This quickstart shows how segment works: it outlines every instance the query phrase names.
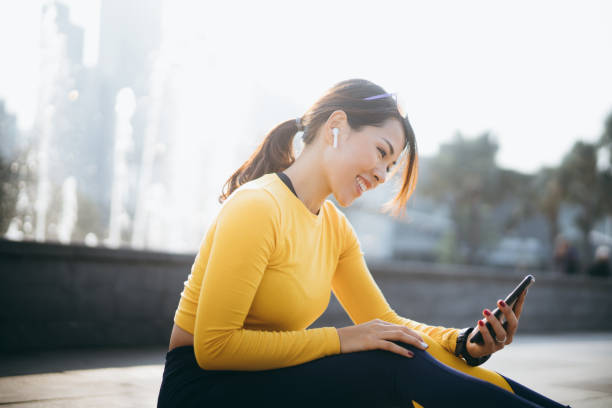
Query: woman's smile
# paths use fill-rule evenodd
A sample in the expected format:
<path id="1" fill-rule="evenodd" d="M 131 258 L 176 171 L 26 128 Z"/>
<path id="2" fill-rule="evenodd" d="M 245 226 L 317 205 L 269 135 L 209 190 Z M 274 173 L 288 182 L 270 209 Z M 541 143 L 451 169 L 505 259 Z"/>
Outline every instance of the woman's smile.
<path id="1" fill-rule="evenodd" d="M 362 193 L 368 190 L 368 182 L 360 176 L 356 176 L 356 185 L 358 196 L 361 196 Z"/>

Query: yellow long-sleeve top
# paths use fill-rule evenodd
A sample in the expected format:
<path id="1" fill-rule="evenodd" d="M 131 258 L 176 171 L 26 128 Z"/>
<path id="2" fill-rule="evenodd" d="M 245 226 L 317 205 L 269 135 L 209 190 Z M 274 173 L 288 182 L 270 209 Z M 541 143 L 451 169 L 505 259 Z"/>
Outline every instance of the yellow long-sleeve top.
<path id="1" fill-rule="evenodd" d="M 317 215 L 309 211 L 275 173 L 269 173 L 238 188 L 224 203 L 203 239 L 181 296 L 174 320 L 179 327 L 194 335 L 194 349 L 196 360 L 201 368 L 212 370 L 263 370 L 297 365 L 326 356 L 340 353 L 340 342 L 336 328 L 330 327 L 307 329 L 327 308 L 332 290 L 354 323 L 360 324 L 377 318 L 423 332 L 450 353 L 454 352 L 458 329 L 429 326 L 398 316 L 388 303 L 368 270 L 355 232 L 344 214 L 331 201 L 326 200 Z"/>

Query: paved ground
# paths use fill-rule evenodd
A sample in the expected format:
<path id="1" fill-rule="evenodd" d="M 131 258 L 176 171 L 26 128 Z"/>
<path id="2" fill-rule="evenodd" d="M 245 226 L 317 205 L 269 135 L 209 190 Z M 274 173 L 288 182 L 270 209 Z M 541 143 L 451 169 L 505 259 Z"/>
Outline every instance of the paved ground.
<path id="1" fill-rule="evenodd" d="M 8 407 L 154 407 L 161 379 L 165 348 L 134 349 L 72 350 L 57 352 L 42 352 L 8 356 L 0 354 L 0 405 Z M 486 366 L 530 387 L 547 396 L 575 408 L 612 407 L 612 333 L 598 334 L 543 336 L 520 335 L 509 348 L 495 355 Z"/>

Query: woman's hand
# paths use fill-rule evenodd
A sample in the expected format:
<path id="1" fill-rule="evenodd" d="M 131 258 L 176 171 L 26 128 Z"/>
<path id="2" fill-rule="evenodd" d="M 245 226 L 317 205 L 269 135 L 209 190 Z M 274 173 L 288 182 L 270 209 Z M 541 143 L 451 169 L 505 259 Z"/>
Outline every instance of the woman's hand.
<path id="1" fill-rule="evenodd" d="M 473 330 L 466 342 L 466 347 L 467 351 L 472 357 L 477 358 L 491 354 L 500 350 L 511 343 L 518 326 L 518 319 L 521 313 L 527 290 L 525 290 L 515 304 L 514 309 L 505 304 L 502 300 L 497 300 L 498 307 L 503 313 L 508 323 L 505 329 L 497 318 L 487 309 L 483 310 L 483 315 L 493 328 L 495 333 L 496 340 L 492 337 L 483 320 L 478 320 L 478 330 Z M 471 343 L 470 340 L 479 330 L 481 332 L 484 342 L 483 344 Z"/>
<path id="2" fill-rule="evenodd" d="M 413 353 L 405 348 L 394 343 L 391 341 L 399 341 L 413 345 L 420 349 L 426 349 L 428 346 L 420 335 L 415 331 L 403 326 L 391 323 L 378 319 L 357 325 L 337 329 L 340 340 L 341 349 L 341 353 L 348 353 L 360 351 L 379 349 L 390 351 L 408 357 L 413 357 Z"/>

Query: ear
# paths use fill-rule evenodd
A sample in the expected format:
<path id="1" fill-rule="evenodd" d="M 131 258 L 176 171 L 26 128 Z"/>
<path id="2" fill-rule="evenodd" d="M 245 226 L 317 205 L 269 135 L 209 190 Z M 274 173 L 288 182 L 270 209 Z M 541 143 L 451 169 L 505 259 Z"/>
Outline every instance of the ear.
<path id="1" fill-rule="evenodd" d="M 323 137 L 326 144 L 333 145 L 333 137 L 332 128 L 339 128 L 339 140 L 343 140 L 346 136 L 349 129 L 348 119 L 346 113 L 342 110 L 336 110 L 331 114 L 326 122 L 323 127 Z"/>

